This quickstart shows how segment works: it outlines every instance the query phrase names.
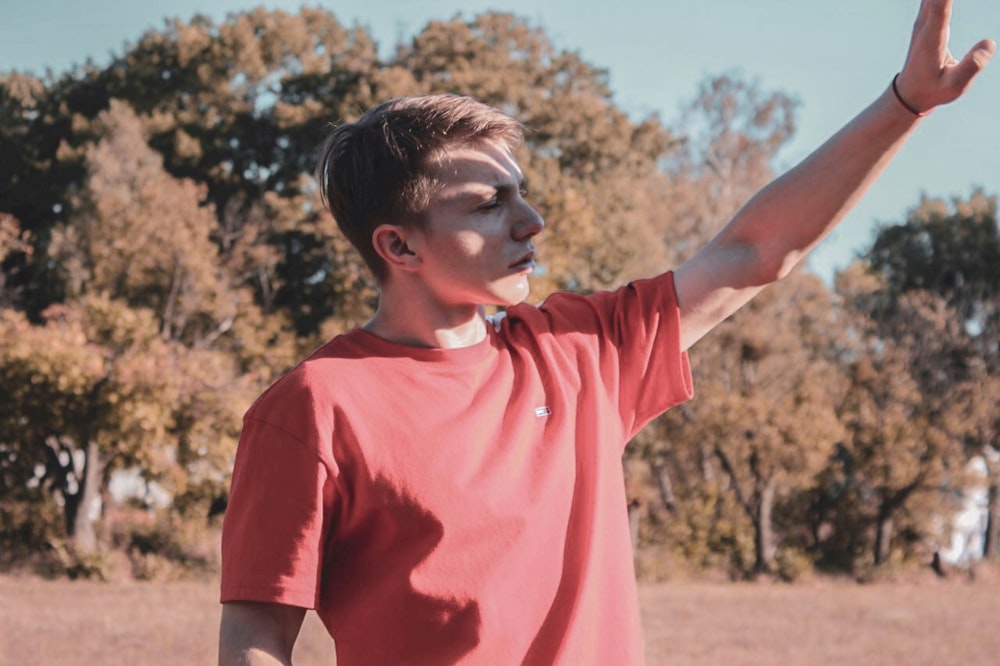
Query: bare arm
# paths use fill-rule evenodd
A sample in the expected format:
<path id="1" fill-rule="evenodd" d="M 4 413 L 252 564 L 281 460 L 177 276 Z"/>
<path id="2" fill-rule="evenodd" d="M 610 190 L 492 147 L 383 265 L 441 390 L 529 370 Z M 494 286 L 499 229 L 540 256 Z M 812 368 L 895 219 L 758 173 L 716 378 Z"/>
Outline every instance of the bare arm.
<path id="1" fill-rule="evenodd" d="M 784 275 L 828 234 L 870 187 L 918 124 L 920 118 L 901 104 L 889 88 L 872 104 L 800 164 L 762 190 L 745 205 L 720 233 L 676 271 L 675 282 L 681 313 L 682 346 L 685 350 L 764 288 Z M 959 98 L 992 57 L 997 45 L 992 40 L 982 40 L 959 61 L 952 57 L 947 45 L 952 0 L 923 0 L 898 85 L 901 96 L 917 111 L 926 111 Z"/>
<path id="2" fill-rule="evenodd" d="M 231 602 L 223 605 L 219 644 L 219 666 L 257 666 L 290 665 L 293 648 L 304 618 L 305 608 L 269 603 Z"/>

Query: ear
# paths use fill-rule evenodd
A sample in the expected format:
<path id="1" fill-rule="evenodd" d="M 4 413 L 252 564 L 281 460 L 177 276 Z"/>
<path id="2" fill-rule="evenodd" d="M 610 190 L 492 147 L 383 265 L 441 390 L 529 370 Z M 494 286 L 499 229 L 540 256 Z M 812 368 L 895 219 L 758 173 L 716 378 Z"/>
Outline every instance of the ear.
<path id="1" fill-rule="evenodd" d="M 373 247 L 389 268 L 394 270 L 413 271 L 420 265 L 420 259 L 408 244 L 408 231 L 401 226 L 388 224 L 379 225 L 373 232 L 372 237 Z"/>

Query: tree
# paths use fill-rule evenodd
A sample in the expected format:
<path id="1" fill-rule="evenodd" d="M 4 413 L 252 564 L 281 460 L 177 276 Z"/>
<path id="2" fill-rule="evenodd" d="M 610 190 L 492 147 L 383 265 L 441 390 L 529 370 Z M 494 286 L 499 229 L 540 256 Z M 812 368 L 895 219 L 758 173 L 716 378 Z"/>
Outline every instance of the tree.
<path id="1" fill-rule="evenodd" d="M 756 393 L 757 359 L 739 360 L 740 352 L 760 345 L 772 308 L 789 320 L 825 316 L 817 310 L 802 311 L 811 299 L 823 300 L 820 287 L 798 276 L 751 308 L 768 301 L 767 312 L 743 313 L 699 343 L 693 356 L 696 387 L 700 396 L 693 404 L 681 406 L 654 423 L 633 450 L 654 468 L 653 478 L 673 484 L 678 508 L 667 529 L 687 554 L 702 553 L 693 559 L 706 563 L 706 553 L 728 548 L 738 569 L 769 570 L 773 564 L 776 539 L 771 528 L 771 510 L 777 495 L 791 489 L 769 471 L 773 461 L 757 458 L 759 482 L 748 480 L 746 453 L 732 450 L 741 434 L 752 438 L 770 427 L 789 436 L 788 423 L 779 424 L 781 409 L 771 409 Z M 779 150 L 794 131 L 794 102 L 781 92 L 765 93 L 757 86 L 726 75 L 705 79 L 672 134 L 679 139 L 674 151 L 659 161 L 661 181 L 636 203 L 659 217 L 665 232 L 666 265 L 678 265 L 717 232 L 757 190 L 774 177 L 773 163 Z M 760 329 L 752 339 L 743 337 L 744 327 L 759 321 Z M 750 544 L 750 563 L 742 561 L 743 544 Z M 805 332 L 795 321 L 791 330 Z M 791 309 L 782 315 L 779 303 Z M 764 366 L 776 363 L 777 353 Z M 793 382 L 783 386 L 794 393 Z M 789 350 L 799 344 L 788 340 Z"/>
<path id="2" fill-rule="evenodd" d="M 21 229 L 20 224 L 16 218 L 9 214 L 0 212 L 0 267 L 4 264 L 6 260 L 16 253 L 28 258 L 33 251 L 29 234 Z M 10 279 L 16 277 L 14 271 L 0 270 L 0 309 L 12 307 L 18 300 L 18 289 L 7 286 Z"/>
<path id="3" fill-rule="evenodd" d="M 98 80 L 110 97 L 128 101 L 145 120 L 151 143 L 163 156 L 171 175 L 192 178 L 209 186 L 208 199 L 221 211 L 232 197 L 258 199 L 266 190 L 289 194 L 297 189 L 300 173 L 312 172 L 313 154 L 328 124 L 339 119 L 346 109 L 360 101 L 351 98 L 377 62 L 375 46 L 363 28 L 344 29 L 330 12 L 305 8 L 295 15 L 260 8 L 244 13 L 233 13 L 220 25 L 201 15 L 188 22 L 167 21 L 162 30 L 151 30 L 104 70 Z"/>
<path id="4" fill-rule="evenodd" d="M 699 352 L 696 380 L 700 397 L 688 412 L 671 418 L 674 446 L 703 443 L 721 470 L 721 490 L 731 492 L 751 525 L 754 547 L 753 574 L 772 573 L 781 539 L 774 526 L 775 509 L 781 498 L 808 485 L 825 464 L 829 454 L 844 435 L 835 411 L 844 386 L 837 365 L 830 356 L 837 330 L 831 293 L 817 278 L 798 271 L 765 292 L 713 333 L 717 344 Z"/>
<path id="5" fill-rule="evenodd" d="M 65 285 L 67 302 L 87 294 L 105 294 L 125 301 L 132 307 L 155 312 L 163 340 L 179 342 L 190 348 L 224 348 L 235 352 L 245 368 L 256 369 L 292 360 L 292 350 L 281 340 L 281 317 L 265 321 L 244 278 L 244 258 L 234 250 L 222 255 L 216 242 L 218 224 L 213 206 L 202 204 L 203 188 L 188 180 L 177 180 L 164 171 L 160 156 L 146 144 L 143 127 L 129 106 L 116 101 L 98 118 L 104 137 L 86 150 L 88 173 L 82 192 L 75 198 L 73 223 L 58 226 L 53 232 L 49 253 Z M 246 235 L 227 240 L 227 245 L 239 247 Z"/>
<path id="6" fill-rule="evenodd" d="M 0 265 L 7 299 L 11 305 L 28 312 L 34 319 L 49 305 L 61 298 L 58 280 L 54 279 L 44 258 L 51 227 L 68 212 L 69 189 L 82 175 L 81 157 L 77 151 L 77 135 L 85 132 L 76 108 L 87 103 L 85 95 L 60 97 L 60 82 L 46 81 L 24 74 L 0 74 L 0 152 L 4 157 L 0 162 L 0 212 L 17 219 L 28 245 L 6 252 Z"/>
<path id="7" fill-rule="evenodd" d="M 245 288 L 233 287 L 210 237 L 216 222 L 211 208 L 200 205 L 200 189 L 191 182 L 177 181 L 163 171 L 160 157 L 146 145 L 138 119 L 126 105 L 116 102 L 99 118 L 105 136 L 87 150 L 88 176 L 71 223 L 54 228 L 48 255 L 65 282 L 66 302 L 45 309 L 41 326 L 33 324 L 14 310 L 5 311 L 4 345 L 0 358 L 5 395 L 3 450 L 8 470 L 4 489 L 16 495 L 17 480 L 46 490 L 65 515 L 64 533 L 82 553 L 98 548 L 94 519 L 112 471 L 137 466 L 146 479 L 157 479 L 175 494 L 206 480 L 221 486 L 225 479 L 242 409 L 254 389 L 246 370 L 270 376 L 274 361 L 291 358 L 291 348 L 267 344 L 275 322 L 264 323 Z"/>
<path id="8" fill-rule="evenodd" d="M 956 350 L 952 343 L 956 329 L 952 312 L 940 298 L 926 292 L 892 293 L 878 276 L 857 265 L 838 275 L 838 292 L 843 295 L 852 319 L 853 359 L 850 366 L 851 387 L 838 412 L 850 433 L 840 459 L 841 472 L 836 484 L 840 489 L 854 489 L 851 501 L 861 501 L 875 530 L 871 561 L 877 566 L 888 562 L 900 519 L 905 516 L 913 501 L 921 496 L 936 498 L 937 516 L 949 510 L 938 491 L 956 478 L 961 456 L 958 413 L 947 389 L 949 374 L 955 371 Z M 930 511 L 911 511 L 910 531 L 920 538 L 928 537 L 933 529 Z"/>
<path id="9" fill-rule="evenodd" d="M 779 153 L 795 133 L 795 100 L 780 91 L 763 91 L 757 83 L 743 81 L 730 73 L 706 78 L 701 82 L 694 97 L 686 104 L 675 132 L 681 139 L 681 147 L 664 161 L 665 172 L 670 178 L 670 201 L 665 203 L 678 228 L 672 244 L 671 264 L 678 264 L 707 242 L 748 200 L 775 177 L 775 162 Z"/>
<path id="10" fill-rule="evenodd" d="M 967 200 L 955 199 L 949 204 L 943 200 L 924 197 L 901 224 L 883 226 L 863 260 L 884 279 L 886 293 L 896 300 L 910 294 L 929 294 L 943 300 L 951 317 L 951 325 L 946 332 L 951 353 L 940 364 L 927 368 L 919 379 L 922 389 L 940 395 L 964 396 L 963 400 L 955 400 L 955 407 L 964 406 L 963 416 L 954 421 L 961 426 L 952 434 L 964 441 L 969 454 L 979 456 L 988 466 L 989 518 L 984 541 L 984 557 L 1000 558 L 1000 468 L 993 453 L 1000 450 L 1000 413 L 989 389 L 1000 377 L 1000 254 L 1000 228 L 997 215 L 997 200 L 976 189 Z"/>
<path id="11" fill-rule="evenodd" d="M 169 360 L 149 316 L 108 301 L 88 302 L 89 317 L 82 308 L 56 308 L 47 312 L 47 324 L 36 326 L 12 310 L 3 311 L 0 367 L 3 439 L 0 445 L 4 496 L 18 495 L 18 486 L 39 487 L 62 509 L 65 535 L 86 553 L 97 549 L 97 537 L 93 524 L 110 464 L 134 464 L 163 442 L 171 405 L 177 397 L 168 390 Z M 90 341 L 100 336 L 92 328 L 105 328 L 106 347 Z"/>

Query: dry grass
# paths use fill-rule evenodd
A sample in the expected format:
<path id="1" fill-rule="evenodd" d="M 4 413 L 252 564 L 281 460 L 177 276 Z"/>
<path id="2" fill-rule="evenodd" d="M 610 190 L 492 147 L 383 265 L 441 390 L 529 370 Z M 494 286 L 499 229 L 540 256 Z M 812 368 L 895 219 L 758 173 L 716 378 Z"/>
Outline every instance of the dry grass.
<path id="1" fill-rule="evenodd" d="M 894 584 L 815 583 L 800 585 L 728 585 L 686 584 L 645 587 L 640 591 L 649 664 L 755 666 L 764 664 L 810 666 L 889 666 L 994 665 L 1000 663 L 1000 585 L 985 585 L 930 579 Z"/>
<path id="2" fill-rule="evenodd" d="M 693 583 L 682 582 L 643 586 L 640 592 L 650 665 L 821 665 L 911 666 L 948 664 L 989 665 L 1000 663 L 1000 584 L 957 580 L 939 581 L 929 577 L 903 583 L 862 585 L 824 581 L 797 585 Z M 0 577 L 0 660 L 5 664 L 164 664 L 214 664 L 219 613 L 214 583 L 110 583 L 68 582 Z M 296 664 L 333 664 L 332 646 L 314 615 L 310 614 L 296 648 Z"/>

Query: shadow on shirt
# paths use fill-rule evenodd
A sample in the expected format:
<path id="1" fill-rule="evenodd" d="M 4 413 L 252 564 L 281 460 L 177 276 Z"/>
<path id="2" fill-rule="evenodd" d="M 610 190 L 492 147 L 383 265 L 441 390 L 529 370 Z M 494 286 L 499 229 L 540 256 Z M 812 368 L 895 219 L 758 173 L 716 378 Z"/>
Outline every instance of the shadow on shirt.
<path id="1" fill-rule="evenodd" d="M 426 593 L 415 586 L 420 566 L 436 547 L 444 533 L 439 520 L 388 480 L 379 477 L 373 480 L 366 479 L 349 490 L 354 499 L 348 506 L 364 507 L 364 511 L 347 508 L 339 517 L 335 542 L 326 559 L 318 612 L 336 642 L 338 665 L 367 664 L 425 664 L 438 666 L 455 662 L 478 645 L 481 620 L 478 604 L 473 600 Z"/>

